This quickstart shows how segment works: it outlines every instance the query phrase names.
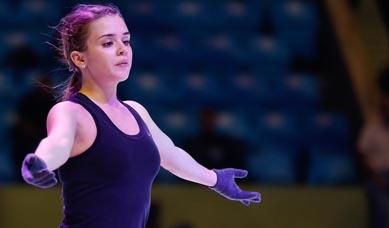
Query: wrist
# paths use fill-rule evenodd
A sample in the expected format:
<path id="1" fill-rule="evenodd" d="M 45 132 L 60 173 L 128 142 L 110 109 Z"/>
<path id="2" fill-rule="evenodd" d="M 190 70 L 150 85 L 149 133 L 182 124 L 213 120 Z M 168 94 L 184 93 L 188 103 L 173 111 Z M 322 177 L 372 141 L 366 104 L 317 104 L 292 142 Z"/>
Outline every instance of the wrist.
<path id="1" fill-rule="evenodd" d="M 217 182 L 217 175 L 215 171 L 213 170 L 209 170 L 209 184 L 207 184 L 208 186 L 212 188 L 216 186 Z"/>

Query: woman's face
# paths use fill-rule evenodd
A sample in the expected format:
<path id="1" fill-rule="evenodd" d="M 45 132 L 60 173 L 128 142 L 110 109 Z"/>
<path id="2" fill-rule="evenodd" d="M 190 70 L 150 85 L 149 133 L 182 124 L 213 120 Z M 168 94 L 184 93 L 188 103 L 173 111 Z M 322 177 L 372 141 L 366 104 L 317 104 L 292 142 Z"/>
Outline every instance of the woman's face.
<path id="1" fill-rule="evenodd" d="M 89 36 L 87 40 L 87 49 L 84 53 L 86 58 L 86 65 L 85 69 L 92 78 L 100 83 L 119 82 L 123 81 L 127 79 L 132 65 L 132 50 L 130 46 L 130 35 L 127 27 L 123 19 L 117 15 L 108 15 L 100 18 L 92 22 L 89 26 Z"/>

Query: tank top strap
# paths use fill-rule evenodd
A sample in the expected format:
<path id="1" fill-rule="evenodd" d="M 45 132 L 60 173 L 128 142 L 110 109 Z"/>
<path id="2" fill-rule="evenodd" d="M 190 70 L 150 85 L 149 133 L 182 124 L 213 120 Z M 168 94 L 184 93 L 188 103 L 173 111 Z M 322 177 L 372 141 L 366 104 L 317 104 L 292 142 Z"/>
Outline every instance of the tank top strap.
<path id="1" fill-rule="evenodd" d="M 85 108 L 91 115 L 93 118 L 98 128 L 102 125 L 101 124 L 99 120 L 101 119 L 101 116 L 99 116 L 99 113 L 97 109 L 91 101 L 84 95 L 78 92 L 76 92 L 69 97 L 68 100 L 69 101 L 79 104 Z"/>
<path id="2" fill-rule="evenodd" d="M 137 121 L 139 126 L 141 129 L 142 130 L 146 131 L 146 133 L 150 135 L 150 132 L 147 125 L 139 113 L 132 107 L 128 104 L 123 101 L 120 100 L 121 103 L 130 111 Z"/>

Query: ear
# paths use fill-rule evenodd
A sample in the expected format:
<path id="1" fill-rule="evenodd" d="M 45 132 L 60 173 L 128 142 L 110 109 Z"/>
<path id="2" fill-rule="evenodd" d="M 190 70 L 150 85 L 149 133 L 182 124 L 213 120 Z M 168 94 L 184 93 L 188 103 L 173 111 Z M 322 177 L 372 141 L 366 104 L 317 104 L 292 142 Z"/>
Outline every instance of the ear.
<path id="1" fill-rule="evenodd" d="M 82 69 L 86 67 L 86 59 L 85 55 L 81 52 L 77 51 L 73 51 L 70 53 L 70 57 L 72 61 L 78 68 Z"/>

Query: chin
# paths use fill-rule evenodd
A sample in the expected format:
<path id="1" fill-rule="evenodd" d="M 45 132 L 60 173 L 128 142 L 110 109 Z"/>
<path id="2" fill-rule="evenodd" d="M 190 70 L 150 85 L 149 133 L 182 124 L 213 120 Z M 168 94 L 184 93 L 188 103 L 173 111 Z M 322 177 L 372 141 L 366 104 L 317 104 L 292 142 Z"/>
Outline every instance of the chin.
<path id="1" fill-rule="evenodd" d="M 125 73 L 127 74 L 122 74 L 117 76 L 117 78 L 118 78 L 120 82 L 127 80 L 129 76 L 129 73 Z"/>
<path id="2" fill-rule="evenodd" d="M 111 71 L 111 77 L 121 82 L 122 81 L 126 80 L 129 76 L 129 70 L 121 70 L 117 71 Z"/>

